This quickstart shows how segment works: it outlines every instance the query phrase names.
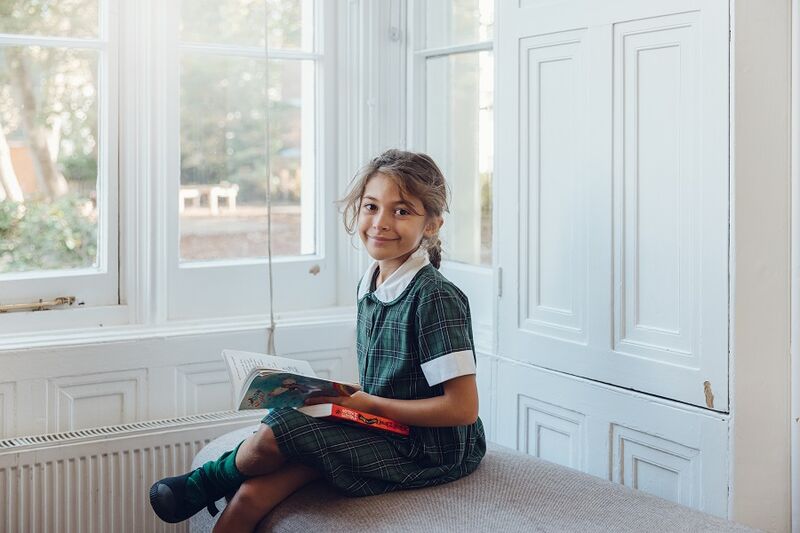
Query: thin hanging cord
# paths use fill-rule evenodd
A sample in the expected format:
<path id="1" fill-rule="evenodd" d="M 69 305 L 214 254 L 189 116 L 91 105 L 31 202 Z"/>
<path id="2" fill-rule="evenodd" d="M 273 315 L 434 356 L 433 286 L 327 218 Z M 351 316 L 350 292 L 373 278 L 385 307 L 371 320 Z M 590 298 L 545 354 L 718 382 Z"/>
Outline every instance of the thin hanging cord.
<path id="1" fill-rule="evenodd" d="M 267 245 L 267 262 L 269 286 L 269 311 L 270 319 L 267 340 L 267 353 L 273 355 L 277 355 L 274 346 L 274 335 L 275 331 L 273 285 L 272 242 L 271 221 L 272 223 L 271 188 L 270 155 L 269 114 L 269 64 L 268 41 L 268 9 L 267 0 L 264 0 L 265 13 L 264 32 L 265 71 L 264 86 L 264 113 L 265 135 L 265 151 L 266 159 L 265 163 L 267 184 L 266 188 L 267 210 L 267 236 L 268 240 Z"/>

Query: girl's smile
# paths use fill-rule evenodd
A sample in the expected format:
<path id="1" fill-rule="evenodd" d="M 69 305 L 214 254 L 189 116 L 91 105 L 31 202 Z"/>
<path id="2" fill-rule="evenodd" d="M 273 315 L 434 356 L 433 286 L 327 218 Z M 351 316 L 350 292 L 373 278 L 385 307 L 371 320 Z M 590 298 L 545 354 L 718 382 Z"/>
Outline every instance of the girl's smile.
<path id="1" fill-rule="evenodd" d="M 374 236 L 369 236 L 369 238 L 373 239 L 378 244 L 380 244 L 396 240 L 398 239 L 391 239 Z"/>

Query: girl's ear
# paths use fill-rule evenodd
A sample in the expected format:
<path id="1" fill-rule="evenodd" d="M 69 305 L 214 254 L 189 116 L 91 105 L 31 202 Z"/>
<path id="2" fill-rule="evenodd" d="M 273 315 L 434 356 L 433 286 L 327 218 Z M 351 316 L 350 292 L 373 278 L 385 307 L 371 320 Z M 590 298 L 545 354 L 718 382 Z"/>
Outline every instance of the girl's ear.
<path id="1" fill-rule="evenodd" d="M 438 216 L 433 218 L 427 223 L 425 228 L 424 233 L 426 237 L 431 237 L 436 234 L 444 223 L 443 217 Z"/>

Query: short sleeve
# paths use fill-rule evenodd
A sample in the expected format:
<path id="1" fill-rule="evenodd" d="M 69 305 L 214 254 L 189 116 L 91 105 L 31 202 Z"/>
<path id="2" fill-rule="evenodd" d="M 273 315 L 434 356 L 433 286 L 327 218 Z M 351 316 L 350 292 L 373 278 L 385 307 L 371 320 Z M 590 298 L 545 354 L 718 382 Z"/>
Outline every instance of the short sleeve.
<path id="1" fill-rule="evenodd" d="M 422 296 L 417 308 L 416 319 L 419 336 L 418 342 L 421 368 L 429 386 L 433 386 L 463 375 L 476 374 L 476 367 L 471 332 L 471 324 L 467 299 L 455 291 L 445 287 L 428 292 Z"/>

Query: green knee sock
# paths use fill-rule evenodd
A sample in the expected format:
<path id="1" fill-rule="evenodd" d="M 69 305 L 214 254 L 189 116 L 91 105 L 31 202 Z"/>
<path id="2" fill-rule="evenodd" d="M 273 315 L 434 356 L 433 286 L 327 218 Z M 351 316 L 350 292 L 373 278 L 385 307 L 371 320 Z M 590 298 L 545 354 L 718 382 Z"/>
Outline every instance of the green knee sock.
<path id="1" fill-rule="evenodd" d="M 232 450 L 224 453 L 217 460 L 207 462 L 189 476 L 186 487 L 186 496 L 189 501 L 196 504 L 208 502 L 212 498 L 217 499 L 234 491 L 248 478 L 237 469 L 235 462 L 236 454 L 242 443 L 241 442 Z M 202 470 L 205 474 L 205 478 L 210 486 L 206 486 L 198 470 Z"/>

